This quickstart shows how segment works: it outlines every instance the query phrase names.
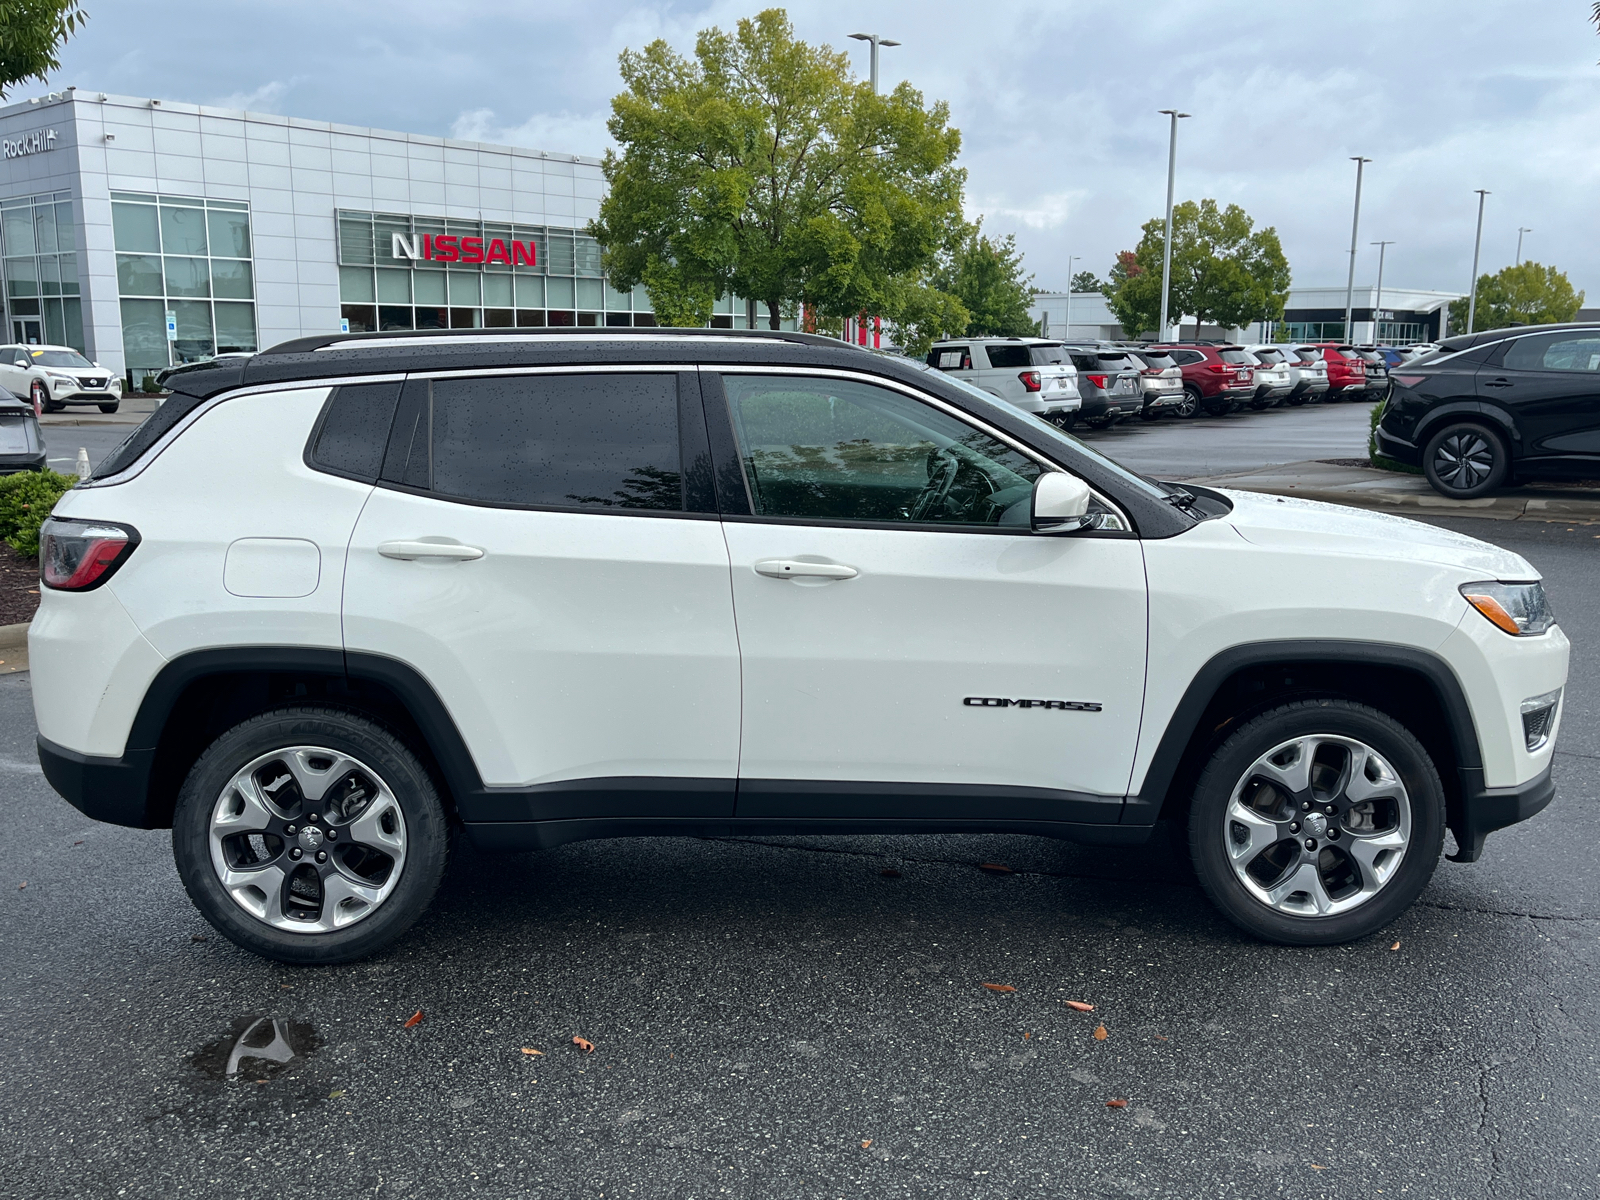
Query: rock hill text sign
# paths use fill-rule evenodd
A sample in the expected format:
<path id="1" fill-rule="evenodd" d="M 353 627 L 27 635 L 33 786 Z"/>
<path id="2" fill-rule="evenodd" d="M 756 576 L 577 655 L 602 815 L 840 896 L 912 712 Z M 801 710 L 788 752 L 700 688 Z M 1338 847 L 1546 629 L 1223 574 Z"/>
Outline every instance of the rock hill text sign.
<path id="1" fill-rule="evenodd" d="M 52 150 L 58 135 L 56 129 L 40 129 L 22 135 L 14 139 L 0 139 L 0 154 L 7 160 Z"/>

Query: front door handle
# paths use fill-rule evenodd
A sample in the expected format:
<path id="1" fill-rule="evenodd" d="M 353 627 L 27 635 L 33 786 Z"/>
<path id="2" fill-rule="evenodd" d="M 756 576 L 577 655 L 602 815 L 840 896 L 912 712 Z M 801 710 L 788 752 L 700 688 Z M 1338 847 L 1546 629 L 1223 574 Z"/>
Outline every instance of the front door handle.
<path id="1" fill-rule="evenodd" d="M 754 564 L 754 571 L 764 576 L 781 579 L 794 578 L 813 578 L 843 580 L 854 578 L 859 574 L 856 569 L 840 564 L 790 560 L 773 559 L 759 561 Z"/>
<path id="2" fill-rule="evenodd" d="M 481 559 L 484 555 L 483 549 L 455 543 L 414 540 L 396 540 L 379 543 L 377 547 L 379 554 L 387 558 L 408 561 L 423 559 L 437 559 L 461 561 Z"/>
<path id="3" fill-rule="evenodd" d="M 1485 381 L 1484 387 L 1509 387 L 1514 386 L 1511 381 L 1502 377 Z"/>

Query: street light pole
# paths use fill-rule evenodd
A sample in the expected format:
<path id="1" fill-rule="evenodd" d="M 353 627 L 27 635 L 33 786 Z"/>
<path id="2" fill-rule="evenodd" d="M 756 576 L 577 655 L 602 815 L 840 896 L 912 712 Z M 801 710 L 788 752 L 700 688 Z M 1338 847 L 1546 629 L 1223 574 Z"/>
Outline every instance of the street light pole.
<path id="1" fill-rule="evenodd" d="M 1380 259 L 1377 278 L 1376 291 L 1373 308 L 1373 342 L 1378 344 L 1378 320 L 1377 310 L 1381 308 L 1381 301 L 1385 254 L 1387 245 L 1394 244 L 1393 240 L 1372 242 L 1380 248 Z"/>
<path id="2" fill-rule="evenodd" d="M 1353 214 L 1349 269 L 1347 281 L 1347 299 L 1344 317 L 1344 335 L 1347 340 L 1353 340 L 1352 316 L 1353 312 L 1353 285 L 1356 263 L 1360 203 L 1364 165 L 1372 160 L 1359 156 L 1351 156 L 1352 160 L 1357 162 L 1357 173 Z"/>
<path id="3" fill-rule="evenodd" d="M 1476 189 L 1479 198 L 1478 215 L 1472 271 L 1467 328 L 1466 333 L 1471 334 L 1475 329 L 1475 310 L 1485 199 L 1490 192 L 1484 189 Z"/>
<path id="4" fill-rule="evenodd" d="M 1070 323 L 1073 283 L 1072 265 L 1077 261 L 1082 261 L 1082 256 L 1069 256 L 1068 265 L 1068 287 L 1066 293 L 1066 309 L 1064 319 L 1065 332 L 1064 337 L 1069 340 L 1071 339 Z"/>
<path id="5" fill-rule="evenodd" d="M 1175 154 L 1177 123 L 1179 119 L 1190 117 L 1192 115 L 1173 109 L 1159 111 L 1170 118 L 1168 180 L 1167 185 L 1164 256 L 1160 314 L 1160 326 L 1158 337 L 1164 341 L 1168 338 L 1173 214 L 1175 174 Z"/>
<path id="6" fill-rule="evenodd" d="M 1518 239 L 1515 265 L 1520 266 L 1521 255 L 1522 251 L 1523 235 L 1528 232 L 1532 232 L 1532 228 L 1519 227 L 1518 232 Z"/>
<path id="7" fill-rule="evenodd" d="M 879 47 L 894 47 L 902 44 L 896 41 L 882 38 L 877 34 L 853 33 L 849 37 L 854 40 L 866 41 L 870 43 L 870 80 L 871 88 L 874 94 L 878 93 L 879 63 Z"/>

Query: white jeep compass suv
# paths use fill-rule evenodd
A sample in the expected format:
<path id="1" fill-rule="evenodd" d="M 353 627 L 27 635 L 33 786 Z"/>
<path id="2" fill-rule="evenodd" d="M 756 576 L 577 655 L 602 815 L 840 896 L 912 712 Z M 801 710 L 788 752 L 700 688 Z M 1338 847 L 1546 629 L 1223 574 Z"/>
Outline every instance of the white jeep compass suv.
<path id="1" fill-rule="evenodd" d="M 239 945 L 284 962 L 344 961 L 387 946 L 423 913 L 440 882 L 452 827 L 479 846 L 512 850 L 618 835 L 1014 831 L 1124 846 L 1145 841 L 1161 819 L 1186 828 L 1199 880 L 1226 915 L 1261 937 L 1298 945 L 1341 942 L 1380 929 L 1418 897 L 1452 830 L 1459 861 L 1477 858 L 1487 834 L 1546 806 L 1569 652 L 1533 569 L 1518 556 L 1449 531 L 1323 504 L 1152 483 L 1058 431 L 930 368 L 798 333 L 611 330 L 392 334 L 299 339 L 248 359 L 174 377 L 174 396 L 60 503 L 42 532 L 42 603 L 29 637 L 42 767 L 53 786 L 91 818 L 171 831 L 181 880 L 208 920 Z"/>

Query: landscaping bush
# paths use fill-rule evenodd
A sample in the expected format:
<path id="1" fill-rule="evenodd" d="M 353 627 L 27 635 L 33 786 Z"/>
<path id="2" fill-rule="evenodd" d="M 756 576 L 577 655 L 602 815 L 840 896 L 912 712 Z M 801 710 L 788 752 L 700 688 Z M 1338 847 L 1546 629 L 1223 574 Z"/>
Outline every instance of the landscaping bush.
<path id="1" fill-rule="evenodd" d="M 0 478 L 0 537 L 22 556 L 37 556 L 39 549 L 39 529 L 61 496 L 79 482 L 77 476 L 46 470 L 41 472 L 26 471 Z"/>
<path id="2" fill-rule="evenodd" d="M 1368 451 L 1370 464 L 1375 468 L 1410 474 L 1423 474 L 1419 467 L 1408 465 L 1381 455 L 1377 452 L 1376 432 L 1385 404 L 1381 402 L 1373 406 L 1370 417 Z"/>

